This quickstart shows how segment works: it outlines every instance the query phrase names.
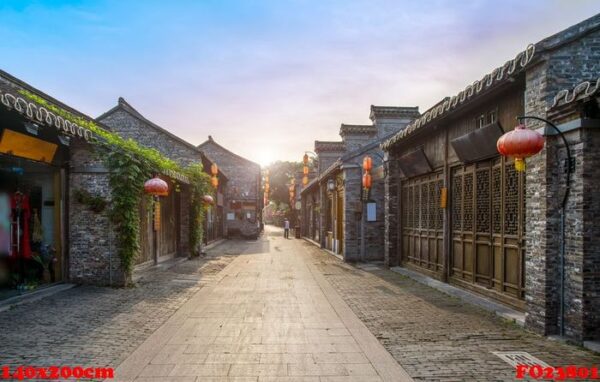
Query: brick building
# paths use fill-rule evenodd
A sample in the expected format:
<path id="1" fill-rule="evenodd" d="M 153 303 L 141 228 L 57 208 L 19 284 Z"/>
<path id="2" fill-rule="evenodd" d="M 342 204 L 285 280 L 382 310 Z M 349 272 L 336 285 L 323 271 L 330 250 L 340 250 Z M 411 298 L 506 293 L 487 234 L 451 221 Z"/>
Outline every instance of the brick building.
<path id="1" fill-rule="evenodd" d="M 108 172 L 93 142 L 98 138 L 92 131 L 82 126 L 88 124 L 134 139 L 144 146 L 154 148 L 184 167 L 194 163 L 203 163 L 206 172 L 212 163 L 200 150 L 149 121 L 121 98 L 116 107 L 95 120 L 5 72 L 0 71 L 0 209 L 2 215 L 0 231 L 0 298 L 9 297 L 45 284 L 64 281 L 102 285 L 121 285 L 132 276 L 124 272 L 119 260 L 115 229 L 109 217 L 109 207 L 112 196 Z M 134 262 L 138 265 L 147 265 L 177 256 L 185 256 L 192 250 L 189 246 L 189 180 L 182 174 L 167 170 L 159 176 L 170 185 L 169 196 L 162 198 L 160 206 L 160 228 L 156 233 L 152 228 L 152 214 L 150 206 L 143 203 L 140 207 L 140 255 Z M 215 240 L 224 232 L 217 226 L 223 222 L 221 209 L 218 204 L 209 208 L 205 229 L 207 238 Z M 219 170 L 220 184 L 214 198 L 223 205 L 223 195 L 227 186 L 227 177 Z M 106 202 L 104 206 L 92 207 L 85 199 L 89 197 Z"/>
<path id="2" fill-rule="evenodd" d="M 600 165 L 597 146 L 600 138 L 597 90 L 600 73 L 600 14 L 528 47 L 516 57 L 470 85 L 456 96 L 443 99 L 402 131 L 386 141 L 383 146 L 389 157 L 385 185 L 386 191 L 385 262 L 391 266 L 400 265 L 500 301 L 526 313 L 526 327 L 542 334 L 562 334 L 580 342 L 600 339 L 600 282 L 599 273 L 600 239 L 593 221 L 600 213 L 600 203 L 594 190 L 597 186 L 597 170 Z M 560 138 L 549 129 L 545 131 L 546 144 L 541 153 L 528 159 L 525 173 L 515 171 L 512 159 L 500 157 L 496 150 L 496 142 L 500 135 L 513 129 L 520 114 L 550 119 L 565 134 L 573 160 L 569 194 L 564 211 L 561 207 L 566 188 L 566 150 Z M 544 131 L 544 123 L 527 119 L 527 127 Z M 564 245 L 564 273 L 560 262 L 562 245 Z M 564 274 L 564 294 L 561 292 L 561 274 Z"/>
<path id="3" fill-rule="evenodd" d="M 260 223 L 262 219 L 263 199 L 261 191 L 261 170 L 259 165 L 234 153 L 217 143 L 210 135 L 208 140 L 198 146 L 199 150 L 218 165 L 228 176 L 228 185 L 224 199 L 223 213 L 225 218 L 224 224 L 225 236 L 231 236 L 240 234 L 247 237 L 258 237 Z"/>
<path id="4" fill-rule="evenodd" d="M 208 175 L 213 162 L 209 159 L 194 145 L 180 138 L 146 118 L 121 97 L 115 106 L 96 119 L 112 131 L 125 138 L 129 138 L 148 148 L 154 148 L 166 157 L 176 162 L 183 167 L 198 163 L 203 164 L 204 170 Z M 167 217 L 166 221 L 170 223 L 161 230 L 157 241 L 159 258 L 167 258 L 187 254 L 189 250 L 186 239 L 189 233 L 188 215 L 189 205 L 189 191 L 186 185 L 178 185 L 175 189 L 180 191 L 172 193 L 161 203 L 162 215 Z M 224 200 L 223 196 L 227 187 L 227 178 L 223 171 L 218 172 L 219 186 L 214 192 L 215 204 L 207 209 L 205 224 L 204 238 L 206 243 L 222 238 L 224 229 L 223 208 Z M 151 260 L 151 255 L 154 251 L 152 241 L 152 213 L 144 210 L 142 214 L 142 256 L 136 260 L 138 264 Z M 173 219 L 167 218 L 172 215 L 171 210 L 177 211 Z"/>
<path id="5" fill-rule="evenodd" d="M 382 141 L 403 128 L 420 114 L 417 107 L 391 107 L 371 106 L 370 118 L 372 125 L 354 125 L 342 124 L 340 128 L 341 141 L 334 142 L 316 141 L 314 150 L 317 155 L 317 176 L 301 190 L 302 209 L 301 213 L 302 231 L 304 236 L 319 243 L 322 247 L 342 256 L 347 261 L 383 260 L 384 194 L 383 169 L 382 165 L 383 153 L 379 146 Z M 369 199 L 365 205 L 362 201 L 362 159 L 367 155 L 372 156 L 374 167 L 374 180 Z M 361 233 L 364 228 L 364 255 L 361 249 Z"/>

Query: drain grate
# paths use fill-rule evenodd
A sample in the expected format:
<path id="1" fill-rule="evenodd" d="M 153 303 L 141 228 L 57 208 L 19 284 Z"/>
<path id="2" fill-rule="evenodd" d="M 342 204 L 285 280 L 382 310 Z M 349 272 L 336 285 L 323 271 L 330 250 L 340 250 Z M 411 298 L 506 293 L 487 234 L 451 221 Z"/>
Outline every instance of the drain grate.
<path id="1" fill-rule="evenodd" d="M 518 365 L 526 365 L 530 366 L 539 365 L 543 367 L 548 367 L 551 366 L 541 360 L 526 352 L 521 352 L 518 351 L 514 352 L 491 352 L 515 368 Z"/>

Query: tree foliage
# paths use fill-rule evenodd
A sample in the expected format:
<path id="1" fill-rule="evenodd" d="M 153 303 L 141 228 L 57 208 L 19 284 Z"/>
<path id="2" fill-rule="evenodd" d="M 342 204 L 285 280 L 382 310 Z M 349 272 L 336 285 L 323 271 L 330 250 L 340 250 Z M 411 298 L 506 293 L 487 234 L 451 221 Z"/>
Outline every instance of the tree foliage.
<path id="1" fill-rule="evenodd" d="M 270 191 L 269 200 L 274 202 L 278 205 L 282 204 L 289 205 L 289 186 L 291 178 L 302 172 L 302 162 L 278 161 L 266 167 L 269 171 L 269 175 Z"/>

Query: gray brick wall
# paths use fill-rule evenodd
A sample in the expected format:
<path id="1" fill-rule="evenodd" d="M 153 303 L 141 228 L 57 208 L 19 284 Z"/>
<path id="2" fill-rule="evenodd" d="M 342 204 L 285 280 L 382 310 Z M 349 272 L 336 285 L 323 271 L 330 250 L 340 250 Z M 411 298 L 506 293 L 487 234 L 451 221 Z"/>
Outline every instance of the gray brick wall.
<path id="1" fill-rule="evenodd" d="M 546 139 L 546 146 L 542 152 L 528 160 L 526 195 L 527 231 L 526 253 L 527 327 L 541 334 L 556 334 L 559 330 L 559 265 L 560 205 L 564 191 L 566 151 L 562 142 L 556 135 Z M 599 312 L 597 297 L 600 293 L 600 282 L 593 272 L 597 272 L 598 256 L 600 245 L 592 234 L 594 229 L 591 221 L 597 212 L 594 198 L 585 191 L 598 188 L 598 177 L 591 176 L 600 163 L 593 152 L 597 141 L 594 133 L 577 130 L 566 134 L 573 155 L 576 159 L 576 169 L 572 177 L 570 196 L 566 207 L 565 276 L 565 335 L 578 341 L 600 337 L 597 329 Z M 553 97 L 560 89 L 570 89 L 582 81 L 597 78 L 600 73 L 600 32 L 596 31 L 561 46 L 561 39 L 555 37 L 543 42 L 542 46 L 555 46 L 554 50 L 547 52 L 547 60 L 527 72 L 525 100 L 525 114 L 545 118 Z M 531 128 L 543 127 L 542 123 L 528 120 L 527 125 Z M 569 37 L 568 32 L 563 38 Z"/>
<path id="2" fill-rule="evenodd" d="M 100 196 L 110 200 L 110 188 L 108 174 L 91 146 L 79 140 L 72 140 L 70 151 L 70 158 L 71 166 L 68 185 L 69 192 L 68 205 L 68 241 L 69 249 L 68 268 L 70 281 L 79 283 L 103 285 L 123 285 L 126 276 L 120 267 L 120 263 L 115 242 L 115 233 L 108 217 L 108 208 L 100 213 L 92 212 L 87 206 L 79 204 L 73 196 L 74 192 L 79 189 L 84 190 L 95 196 Z"/>
<path id="3" fill-rule="evenodd" d="M 125 138 L 131 138 L 144 146 L 156 149 L 165 156 L 177 162 L 184 167 L 201 161 L 200 153 L 192 146 L 184 143 L 174 138 L 167 134 L 156 129 L 122 109 L 117 109 L 112 113 L 103 117 L 100 121 L 107 126 L 114 132 Z"/>

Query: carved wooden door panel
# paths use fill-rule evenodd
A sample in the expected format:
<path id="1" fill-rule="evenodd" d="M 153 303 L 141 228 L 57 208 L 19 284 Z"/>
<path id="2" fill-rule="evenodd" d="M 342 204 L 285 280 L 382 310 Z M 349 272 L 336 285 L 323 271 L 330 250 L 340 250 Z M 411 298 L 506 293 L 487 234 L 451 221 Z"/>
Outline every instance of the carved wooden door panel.
<path id="1" fill-rule="evenodd" d="M 443 210 L 440 205 L 440 197 L 443 186 L 443 172 L 439 172 L 428 175 L 403 181 L 402 186 L 402 231 L 403 261 L 436 272 L 442 271 L 444 261 L 443 238 Z"/>
<path id="2" fill-rule="evenodd" d="M 521 303 L 513 300 L 524 300 L 524 175 L 515 171 L 513 162 L 500 158 L 453 168 L 451 180 L 451 240 L 450 275 L 455 280 L 473 286 L 484 287 L 494 297 L 520 307 Z"/>

